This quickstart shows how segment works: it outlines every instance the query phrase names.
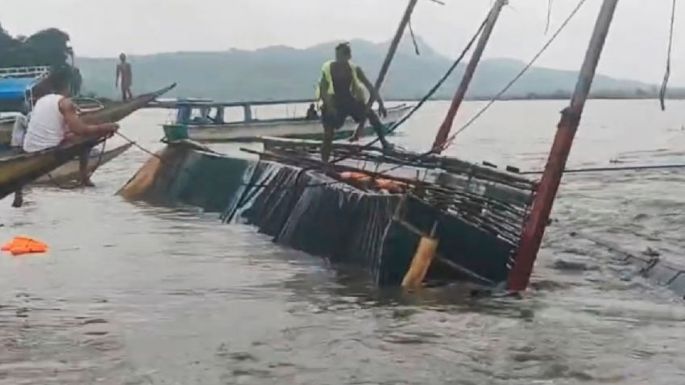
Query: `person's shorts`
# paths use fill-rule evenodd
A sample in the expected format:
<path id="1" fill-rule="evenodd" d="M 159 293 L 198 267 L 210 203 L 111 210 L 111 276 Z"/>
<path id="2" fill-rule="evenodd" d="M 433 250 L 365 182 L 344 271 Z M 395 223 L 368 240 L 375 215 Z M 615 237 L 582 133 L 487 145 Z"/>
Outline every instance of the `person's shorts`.
<path id="1" fill-rule="evenodd" d="M 367 112 L 365 104 L 362 102 L 353 99 L 351 100 L 343 100 L 345 101 L 336 100 L 335 105 L 335 112 L 331 111 L 324 105 L 322 109 L 322 121 L 325 128 L 340 129 L 345 123 L 347 117 L 352 117 L 353 120 L 358 123 L 365 119 Z"/>

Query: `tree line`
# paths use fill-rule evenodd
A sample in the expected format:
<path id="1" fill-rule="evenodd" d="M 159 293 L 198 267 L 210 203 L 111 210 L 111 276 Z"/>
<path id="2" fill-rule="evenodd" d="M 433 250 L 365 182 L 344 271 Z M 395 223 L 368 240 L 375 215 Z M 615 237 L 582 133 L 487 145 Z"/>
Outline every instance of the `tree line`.
<path id="1" fill-rule="evenodd" d="M 42 66 L 48 66 L 54 68 L 65 66 L 69 66 L 74 53 L 69 43 L 71 39 L 67 33 L 56 28 L 50 28 L 42 30 L 29 36 L 13 36 L 0 25 L 0 68 L 11 67 Z M 81 75 L 77 68 L 73 68 L 75 74 L 73 87 L 75 95 L 79 93 L 81 85 Z"/>

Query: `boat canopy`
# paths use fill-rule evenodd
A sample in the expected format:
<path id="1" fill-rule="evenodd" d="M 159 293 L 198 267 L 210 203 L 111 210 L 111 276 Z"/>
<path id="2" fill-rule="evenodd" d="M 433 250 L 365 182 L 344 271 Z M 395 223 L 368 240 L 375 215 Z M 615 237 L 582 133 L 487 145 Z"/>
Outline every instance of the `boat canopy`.
<path id="1" fill-rule="evenodd" d="M 31 100 L 33 88 L 37 85 L 49 74 L 49 67 L 12 67 L 10 68 L 0 68 L 0 111 L 7 112 L 13 112 L 20 111 L 26 106 L 26 102 Z"/>
<path id="2" fill-rule="evenodd" d="M 31 88 L 35 84 L 34 79 L 30 78 L 9 78 L 5 79 L 0 79 L 0 100 L 5 101 L 10 100 L 24 100 L 26 95 L 26 91 Z"/>
<path id="3" fill-rule="evenodd" d="M 311 99 L 300 99 L 278 100 L 246 101 L 238 101 L 224 102 L 201 98 L 179 98 L 177 99 L 159 99 L 149 105 L 152 108 L 156 108 L 177 109 L 182 107 L 199 108 L 243 107 L 248 106 L 257 106 L 272 105 L 310 103 L 314 101 Z"/>

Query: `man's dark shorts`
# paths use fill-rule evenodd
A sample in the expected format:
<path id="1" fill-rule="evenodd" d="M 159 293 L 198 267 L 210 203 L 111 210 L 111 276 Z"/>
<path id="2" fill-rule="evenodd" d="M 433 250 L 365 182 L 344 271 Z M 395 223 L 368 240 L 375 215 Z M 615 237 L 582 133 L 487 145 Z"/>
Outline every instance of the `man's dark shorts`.
<path id="1" fill-rule="evenodd" d="M 359 123 L 366 118 L 367 112 L 365 104 L 355 99 L 343 99 L 335 101 L 335 112 L 328 111 L 325 104 L 322 109 L 322 121 L 325 128 L 337 130 L 343 126 L 348 116 L 353 118 L 355 122 Z"/>

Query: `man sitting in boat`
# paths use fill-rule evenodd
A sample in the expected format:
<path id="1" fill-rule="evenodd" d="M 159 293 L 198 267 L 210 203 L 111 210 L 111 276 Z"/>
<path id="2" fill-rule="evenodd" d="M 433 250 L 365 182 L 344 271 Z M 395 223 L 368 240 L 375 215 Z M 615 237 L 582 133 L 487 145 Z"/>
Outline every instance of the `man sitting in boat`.
<path id="1" fill-rule="evenodd" d="M 390 144 L 385 137 L 382 124 L 377 114 L 371 109 L 366 107 L 367 100 L 364 88 L 373 94 L 379 105 L 379 112 L 383 117 L 387 116 L 383 101 L 375 88 L 365 75 L 361 68 L 351 62 L 352 55 L 349 43 L 341 43 L 335 49 L 336 60 L 324 63 L 318 89 L 318 99 L 323 101 L 322 112 L 322 120 L 324 128 L 324 138 L 322 146 L 322 159 L 328 162 L 334 136 L 334 131 L 342 127 L 349 115 L 358 123 L 366 119 L 370 122 L 384 148 L 389 148 Z"/>
<path id="2" fill-rule="evenodd" d="M 307 111 L 306 115 L 306 119 L 309 120 L 318 120 L 319 118 L 318 111 L 317 113 L 316 107 L 314 103 L 311 103 Z"/>
<path id="3" fill-rule="evenodd" d="M 32 111 L 23 143 L 23 150 L 28 153 L 40 151 L 63 144 L 67 142 L 80 140 L 84 137 L 97 136 L 102 136 L 114 133 L 118 128 L 117 124 L 109 123 L 94 125 L 85 124 L 79 117 L 77 107 L 70 98 L 72 70 L 67 67 L 53 71 L 48 79 L 52 92 L 38 99 Z M 89 177 L 87 168 L 90 151 L 88 148 L 80 157 L 80 175 L 83 186 L 94 186 Z"/>

